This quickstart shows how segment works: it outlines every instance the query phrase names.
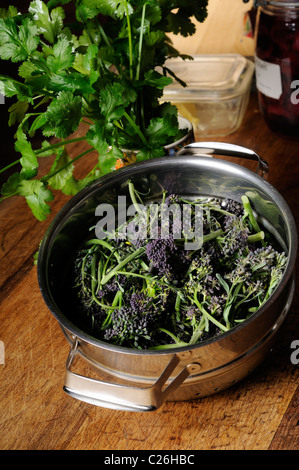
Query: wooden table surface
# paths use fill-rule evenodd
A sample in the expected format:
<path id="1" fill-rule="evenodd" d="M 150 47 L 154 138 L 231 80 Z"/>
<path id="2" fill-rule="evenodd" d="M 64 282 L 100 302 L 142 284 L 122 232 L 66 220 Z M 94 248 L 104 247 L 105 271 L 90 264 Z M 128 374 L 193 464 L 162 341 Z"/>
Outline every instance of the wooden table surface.
<path id="1" fill-rule="evenodd" d="M 110 410 L 84 403 L 69 396 L 62 389 L 69 346 L 57 322 L 47 308 L 38 287 L 36 268 L 33 264 L 33 256 L 51 219 L 67 199 L 60 196 L 54 201 L 52 215 L 46 222 L 37 223 L 28 209 L 24 201 L 16 197 L 2 203 L 0 207 L 0 255 L 1 261 L 0 336 L 5 352 L 4 364 L 0 364 L 0 449 L 5 450 L 23 450 L 139 450 L 274 450 L 299 450 L 299 411 L 298 366 L 291 361 L 291 343 L 299 338 L 299 323 L 298 288 L 291 308 L 279 336 L 276 349 L 252 375 L 228 389 L 212 396 L 187 402 L 167 402 L 155 412 L 139 413 Z M 219 140 L 238 144 L 251 148 L 268 161 L 270 168 L 269 180 L 285 198 L 298 222 L 299 218 L 299 154 L 298 143 L 273 134 L 266 126 L 259 112 L 254 92 L 245 117 L 239 131 Z M 83 150 L 74 144 L 72 151 L 73 156 Z"/>

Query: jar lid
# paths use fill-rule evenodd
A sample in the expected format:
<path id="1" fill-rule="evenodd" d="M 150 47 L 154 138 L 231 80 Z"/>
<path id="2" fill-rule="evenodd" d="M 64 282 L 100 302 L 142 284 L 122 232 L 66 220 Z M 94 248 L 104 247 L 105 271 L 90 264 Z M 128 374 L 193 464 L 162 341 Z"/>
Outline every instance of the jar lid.
<path id="1" fill-rule="evenodd" d="M 283 0 L 273 1 L 271 0 L 267 2 L 263 2 L 261 3 L 266 3 L 272 6 L 276 6 L 281 7 L 285 6 L 286 7 L 298 7 L 299 5 L 299 0 L 294 0 L 291 2 L 287 0 Z"/>

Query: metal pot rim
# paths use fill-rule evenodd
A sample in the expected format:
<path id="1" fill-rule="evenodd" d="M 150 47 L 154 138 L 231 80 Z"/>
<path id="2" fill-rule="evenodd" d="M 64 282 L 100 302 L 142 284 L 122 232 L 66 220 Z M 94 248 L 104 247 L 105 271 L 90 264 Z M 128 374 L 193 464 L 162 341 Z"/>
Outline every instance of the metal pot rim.
<path id="1" fill-rule="evenodd" d="M 46 304 L 51 312 L 58 321 L 62 327 L 69 331 L 72 335 L 89 343 L 107 350 L 126 354 L 141 355 L 155 355 L 153 356 L 165 355 L 200 348 L 212 343 L 223 340 L 229 336 L 234 334 L 247 326 L 265 312 L 277 299 L 284 288 L 290 280 L 293 273 L 297 250 L 297 231 L 295 222 L 292 214 L 286 202 L 279 192 L 267 181 L 260 176 L 249 169 L 232 162 L 221 160 L 215 160 L 206 156 L 182 155 L 180 156 L 155 158 L 155 159 L 135 163 L 117 170 L 102 177 L 88 185 L 74 196 L 62 207 L 49 226 L 45 234 L 40 247 L 37 264 L 37 273 L 40 290 Z M 171 166 L 173 164 L 180 165 L 197 164 L 201 167 L 206 165 L 210 166 L 212 161 L 217 161 L 217 165 L 224 169 L 233 172 L 241 173 L 255 179 L 266 191 L 270 192 L 288 221 L 290 228 L 289 232 L 292 239 L 285 273 L 278 287 L 265 304 L 241 324 L 234 327 L 218 336 L 208 339 L 196 344 L 177 348 L 173 348 L 166 350 L 136 350 L 131 348 L 114 345 L 100 340 L 91 336 L 80 329 L 64 316 L 63 312 L 58 311 L 48 291 L 46 281 L 44 277 L 45 261 L 47 248 L 51 238 L 59 228 L 63 220 L 67 218 L 77 204 L 93 193 L 104 187 L 120 175 L 130 177 L 136 168 L 143 166 L 146 169 L 150 167 L 157 167 L 165 165 Z"/>

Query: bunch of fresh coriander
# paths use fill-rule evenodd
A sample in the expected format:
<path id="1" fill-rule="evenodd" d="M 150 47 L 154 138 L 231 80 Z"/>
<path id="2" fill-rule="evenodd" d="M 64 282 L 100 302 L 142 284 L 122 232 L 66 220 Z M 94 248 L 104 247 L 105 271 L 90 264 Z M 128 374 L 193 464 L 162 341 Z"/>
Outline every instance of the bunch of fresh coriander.
<path id="1" fill-rule="evenodd" d="M 159 104 L 164 89 L 175 77 L 165 66 L 165 61 L 170 57 L 180 56 L 172 45 L 167 33 L 179 34 L 186 36 L 194 34 L 196 29 L 194 20 L 201 22 L 207 17 L 207 0 L 51 0 L 47 2 L 32 0 L 26 14 L 19 14 L 17 8 L 13 6 L 0 10 L 0 60 L 14 62 L 18 68 L 18 78 L 0 75 L 0 92 L 7 98 L 14 98 L 15 102 L 9 108 L 9 125 L 17 125 L 15 147 L 19 158 L 0 171 L 20 163 L 20 171 L 13 173 L 2 187 L 2 199 L 15 195 L 23 195 L 37 220 L 44 220 L 51 211 L 49 203 L 53 198 L 55 189 L 71 196 L 94 179 L 114 169 L 119 160 L 119 167 L 125 163 L 122 149 L 137 149 L 137 161 L 164 155 L 164 146 L 173 142 L 182 136 L 177 117 L 177 108 L 169 103 Z M 86 173 L 81 179 L 74 175 L 75 162 L 93 151 L 98 154 L 98 162 L 86 166 Z M 68 154 L 68 145 L 77 141 L 87 141 L 86 150 L 72 159 Z M 55 155 L 55 159 L 46 174 L 40 175 L 40 159 Z M 33 139 L 37 133 L 47 139 L 39 149 L 34 148 Z M 74 138 L 73 134 L 83 121 L 88 125 L 84 135 Z M 65 4 L 72 7 L 73 18 L 66 18 Z M 163 74 L 156 72 L 156 67 L 162 67 Z"/>
<path id="2" fill-rule="evenodd" d="M 193 222 L 200 206 L 203 226 L 201 243 L 198 249 L 186 250 L 183 226 L 178 227 L 182 222 L 175 219 L 170 220 L 170 236 L 166 238 L 161 237 L 161 219 L 158 224 L 159 232 L 156 238 L 136 237 L 136 225 L 140 224 L 140 213 L 136 212 L 125 224 L 126 238 L 122 237 L 124 225 L 103 239 L 95 238 L 89 239 L 77 252 L 74 258 L 72 287 L 75 304 L 79 305 L 79 321 L 82 328 L 98 339 L 114 344 L 136 349 L 165 349 L 195 344 L 228 331 L 248 318 L 267 301 L 277 287 L 284 273 L 287 257 L 267 231 L 261 229 L 254 214 L 248 197 L 244 195 L 240 204 L 228 199 L 202 198 L 191 200 L 175 195 L 163 194 L 163 207 L 189 205 Z M 130 182 L 132 201 L 136 204 L 139 195 Z M 144 219 L 153 223 L 153 217 L 149 217 L 148 206 L 145 206 Z M 154 217 L 162 218 L 160 210 Z M 176 232 L 180 234 L 181 238 L 175 237 Z"/>

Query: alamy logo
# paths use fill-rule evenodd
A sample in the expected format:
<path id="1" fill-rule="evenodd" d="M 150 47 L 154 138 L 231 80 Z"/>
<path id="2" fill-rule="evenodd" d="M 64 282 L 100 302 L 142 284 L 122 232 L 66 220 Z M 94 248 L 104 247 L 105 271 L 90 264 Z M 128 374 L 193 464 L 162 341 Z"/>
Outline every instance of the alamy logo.
<path id="1" fill-rule="evenodd" d="M 101 204 L 96 207 L 95 215 L 100 218 L 95 227 L 95 234 L 98 239 L 102 239 L 106 238 L 123 240 L 154 239 L 162 238 L 167 239 L 171 238 L 184 240 L 184 246 L 186 250 L 194 250 L 198 249 L 202 246 L 203 228 L 202 210 L 200 205 L 195 205 L 195 214 L 191 213 L 190 204 L 183 204 L 179 206 L 178 204 L 151 203 L 147 205 L 139 204 L 132 204 L 128 206 L 126 200 L 126 196 L 118 196 L 117 210 L 112 204 Z"/>
<path id="2" fill-rule="evenodd" d="M 0 80 L 0 105 L 3 104 L 5 104 L 5 98 L 4 89 L 4 85 L 3 81 Z"/>
<path id="3" fill-rule="evenodd" d="M 294 350 L 291 355 L 290 360 L 291 358 L 291 363 L 294 365 L 298 365 L 299 363 L 299 340 L 293 340 L 291 344 L 291 349 L 295 349 Z"/>
<path id="4" fill-rule="evenodd" d="M 291 93 L 291 103 L 295 105 L 299 103 L 299 80 L 294 80 L 291 84 L 291 88 L 296 90 Z"/>

